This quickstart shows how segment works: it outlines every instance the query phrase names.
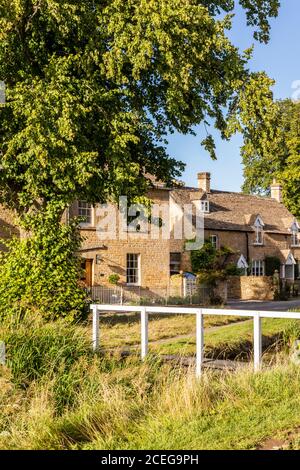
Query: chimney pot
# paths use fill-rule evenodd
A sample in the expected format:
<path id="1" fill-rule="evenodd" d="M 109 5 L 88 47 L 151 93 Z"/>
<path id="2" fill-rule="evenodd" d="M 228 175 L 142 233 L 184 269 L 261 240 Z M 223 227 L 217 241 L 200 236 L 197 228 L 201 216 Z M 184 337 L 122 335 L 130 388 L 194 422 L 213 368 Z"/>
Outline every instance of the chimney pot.
<path id="1" fill-rule="evenodd" d="M 208 172 L 202 172 L 197 174 L 198 183 L 198 187 L 201 191 L 202 190 L 207 193 L 210 193 L 210 188 L 211 174 Z"/>
<path id="2" fill-rule="evenodd" d="M 282 192 L 282 185 L 275 180 L 277 179 L 273 179 L 273 182 L 271 186 L 271 198 L 276 200 L 281 203 L 283 201 Z"/>

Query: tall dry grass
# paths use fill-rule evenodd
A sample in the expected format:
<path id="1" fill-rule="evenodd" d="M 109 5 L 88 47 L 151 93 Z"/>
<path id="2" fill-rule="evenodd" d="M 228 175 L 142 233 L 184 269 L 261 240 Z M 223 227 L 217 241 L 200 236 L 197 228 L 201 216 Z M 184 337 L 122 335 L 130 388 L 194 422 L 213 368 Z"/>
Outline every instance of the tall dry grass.
<path id="1" fill-rule="evenodd" d="M 300 424 L 300 369 L 289 362 L 286 355 L 277 355 L 272 367 L 254 375 L 251 366 L 234 373 L 206 371 L 200 380 L 195 380 L 193 368 L 185 369 L 162 363 L 158 357 L 152 356 L 142 364 L 135 355 L 128 358 L 93 356 L 84 328 L 60 323 L 46 324 L 42 322 L 0 327 L 0 338 L 7 343 L 8 366 L 0 368 L 0 449 L 172 449 L 228 449 L 251 448 L 265 438 Z"/>

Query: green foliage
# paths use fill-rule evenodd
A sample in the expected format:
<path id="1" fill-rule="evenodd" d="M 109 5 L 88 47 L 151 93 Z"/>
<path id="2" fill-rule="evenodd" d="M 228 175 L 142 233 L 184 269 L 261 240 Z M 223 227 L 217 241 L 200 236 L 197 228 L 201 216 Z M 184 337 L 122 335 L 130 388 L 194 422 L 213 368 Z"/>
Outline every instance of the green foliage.
<path id="1" fill-rule="evenodd" d="M 265 259 L 265 264 L 266 276 L 273 276 L 276 270 L 280 273 L 281 262 L 279 258 L 277 257 L 267 256 Z"/>
<path id="2" fill-rule="evenodd" d="M 82 330 L 77 326 L 69 324 L 60 320 L 54 323 L 47 323 L 34 317 L 29 315 L 25 319 L 22 323 L 14 322 L 0 327 L 0 340 L 5 342 L 7 357 L 7 366 L 11 369 L 13 380 L 19 386 L 26 387 L 34 380 L 41 379 L 46 375 L 54 377 L 62 373 L 68 372 L 74 364 L 78 361 L 80 357 L 87 355 L 90 348 L 90 344 Z"/>
<path id="3" fill-rule="evenodd" d="M 124 359 L 95 357 L 91 360 L 90 355 L 78 357 L 69 369 L 68 386 L 71 393 L 73 377 L 78 379 L 80 370 L 81 380 L 73 389 L 71 400 L 57 406 L 56 383 L 51 375 L 44 375 L 25 390 L 16 389 L 10 380 L 9 371 L 0 370 L 0 396 L 1 400 L 0 415 L 0 449 L 90 449 L 167 449 L 254 449 L 261 441 L 298 427 L 300 417 L 300 399 L 299 395 L 300 369 L 287 361 L 289 357 L 278 354 L 270 360 L 271 366 L 258 373 L 253 371 L 253 366 L 240 368 L 234 373 L 226 371 L 218 373 L 204 369 L 201 380 L 194 379 L 194 371 L 177 365 L 164 364 L 154 356 L 141 364 L 139 356 Z M 280 336 L 289 344 L 297 331 L 297 327 L 273 320 L 263 320 L 264 333 L 290 330 Z M 252 350 L 252 322 L 244 322 L 232 327 L 248 328 L 248 346 Z M 239 342 L 239 333 L 236 329 L 231 336 L 231 341 Z M 232 329 L 227 327 L 223 331 L 224 337 Z M 190 339 L 193 354 L 196 345 Z M 269 363 L 267 354 L 264 359 L 265 364 Z"/>
<path id="4" fill-rule="evenodd" d="M 117 274 L 112 274 L 110 275 L 109 275 L 108 279 L 109 283 L 113 285 L 117 285 L 120 279 L 120 276 Z"/>
<path id="5" fill-rule="evenodd" d="M 300 216 L 300 134 L 299 130 L 300 110 L 300 103 L 290 100 L 286 100 L 273 103 L 271 96 L 265 98 L 265 113 L 260 122 L 256 122 L 253 126 L 249 123 L 248 132 L 242 152 L 245 169 L 244 173 L 245 177 L 244 191 L 250 193 L 269 194 L 269 188 L 274 178 L 283 185 L 283 196 L 285 204 L 295 216 Z"/>
<path id="6" fill-rule="evenodd" d="M 227 276 L 240 276 L 244 275 L 245 271 L 244 269 L 240 268 L 238 268 L 236 264 L 232 263 L 230 263 L 226 265 L 224 269 Z"/>
<path id="7" fill-rule="evenodd" d="M 61 209 L 78 197 L 93 202 L 104 201 L 120 194 L 135 195 L 143 194 L 148 184 L 143 174 L 148 172 L 170 183 L 183 170 L 183 165 L 168 156 L 165 146 L 167 133 L 176 131 L 194 134 L 193 127 L 202 122 L 212 121 L 223 136 L 227 125 L 226 105 L 232 110 L 242 85 L 250 76 L 247 67 L 249 53 L 241 54 L 230 42 L 226 34 L 231 25 L 230 13 L 235 10 L 235 2 L 217 0 L 212 2 L 192 0 L 113 0 L 109 2 L 98 0 L 60 2 L 56 0 L 0 0 L 0 78 L 6 82 L 7 104 L 0 107 L 0 148 L 2 157 L 0 179 L 0 201 L 14 207 L 24 218 L 30 208 L 41 212 L 52 200 Z M 269 18 L 277 16 L 278 0 L 239 0 L 246 12 L 248 24 L 256 28 L 255 36 L 258 40 L 266 42 L 269 36 Z M 216 148 L 210 135 L 202 142 L 213 157 Z"/>
<path id="8" fill-rule="evenodd" d="M 4 320 L 12 316 L 20 318 L 30 311 L 47 319 L 52 319 L 64 317 L 71 322 L 83 316 L 86 308 L 85 301 L 85 293 L 78 283 L 81 271 L 79 258 L 73 255 L 78 250 L 81 241 L 74 224 L 69 225 L 59 224 L 53 225 L 51 219 L 45 221 L 35 233 L 27 238 L 4 241 L 9 251 L 0 253 L 0 320 Z"/>
<path id="9" fill-rule="evenodd" d="M 191 252 L 191 264 L 193 273 L 198 273 L 199 271 L 208 269 L 208 267 L 212 269 L 215 263 L 216 259 L 217 251 L 209 241 L 206 241 L 203 246 L 200 250 L 195 250 Z"/>
<path id="10" fill-rule="evenodd" d="M 71 254 L 74 244 L 63 243 L 64 229 L 58 227 L 64 209 L 77 198 L 93 203 L 114 200 L 123 193 L 132 198 L 142 196 L 151 184 L 144 175 L 150 173 L 169 184 L 182 173 L 184 165 L 170 157 L 166 150 L 166 136 L 176 131 L 193 135 L 195 125 L 212 123 L 225 139 L 241 128 L 236 125 L 241 106 L 246 110 L 258 105 L 254 118 L 266 115 L 265 103 L 261 107 L 261 77 L 249 72 L 247 65 L 251 54 L 249 50 L 242 53 L 228 39 L 227 32 L 231 27 L 231 15 L 236 5 L 234 1 L 178 0 L 70 0 L 62 2 L 57 0 L 0 0 L 0 79 L 6 83 L 6 104 L 0 106 L 0 203 L 16 210 L 22 225 L 31 235 L 27 241 L 13 242 L 1 268 L 4 281 L 0 290 L 1 316 L 13 309 L 18 311 L 28 307 L 41 310 L 44 316 L 67 315 L 71 318 L 77 315 L 82 303 L 82 295 L 76 285 L 77 268 Z M 254 37 L 264 43 L 269 39 L 269 18 L 277 16 L 279 4 L 277 0 L 239 0 L 246 12 L 248 24 L 255 28 Z M 209 133 L 203 144 L 215 159 L 215 143 Z M 44 235 L 44 229 L 52 231 L 58 230 L 57 237 Z M 245 89 L 252 90 L 243 97 L 239 99 Z M 53 228 L 49 228 L 48 220 L 52 219 Z M 65 252 L 58 253 L 63 245 Z"/>

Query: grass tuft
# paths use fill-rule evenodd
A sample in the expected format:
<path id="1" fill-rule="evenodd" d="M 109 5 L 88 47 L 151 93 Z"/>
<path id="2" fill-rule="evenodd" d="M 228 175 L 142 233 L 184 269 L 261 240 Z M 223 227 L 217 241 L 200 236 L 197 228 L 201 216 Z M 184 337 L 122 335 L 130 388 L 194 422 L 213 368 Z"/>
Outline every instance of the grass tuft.
<path id="1" fill-rule="evenodd" d="M 284 349 L 272 358 L 272 366 L 259 373 L 253 373 L 251 365 L 235 372 L 205 371 L 199 381 L 194 378 L 194 368 L 184 368 L 163 362 L 153 353 L 142 364 L 137 354 L 128 357 L 95 355 L 91 353 L 86 328 L 58 322 L 48 324 L 33 321 L 20 325 L 0 326 L 0 339 L 6 341 L 8 362 L 6 367 L 0 367 L 0 449 L 226 449 L 252 449 L 266 439 L 296 428 L 300 425 L 300 368 L 290 362 Z M 211 332 L 210 345 L 216 348 L 221 344 L 231 344 L 239 333 L 243 339 L 250 340 L 247 321 Z M 289 322 L 284 324 L 264 322 L 264 334 L 268 333 L 272 337 L 280 332 L 280 344 L 288 348 L 300 332 L 298 324 Z M 298 439 L 294 437 L 292 447 L 297 447 Z"/>

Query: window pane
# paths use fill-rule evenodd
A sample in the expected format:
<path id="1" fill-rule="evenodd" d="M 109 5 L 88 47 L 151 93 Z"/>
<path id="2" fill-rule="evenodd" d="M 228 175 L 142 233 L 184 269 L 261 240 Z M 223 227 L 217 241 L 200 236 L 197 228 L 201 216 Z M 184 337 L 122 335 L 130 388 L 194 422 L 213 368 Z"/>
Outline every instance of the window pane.
<path id="1" fill-rule="evenodd" d="M 263 276 L 264 274 L 264 261 L 260 260 L 254 260 L 252 264 L 252 275 L 255 276 Z"/>
<path id="2" fill-rule="evenodd" d="M 201 201 L 201 211 L 204 212 L 209 212 L 209 201 Z"/>
<path id="3" fill-rule="evenodd" d="M 285 275 L 286 279 L 289 279 L 294 280 L 294 265 L 286 265 L 285 270 Z"/>
<path id="4" fill-rule="evenodd" d="M 263 232 L 261 228 L 257 228 L 256 233 L 256 243 L 258 244 L 262 244 L 263 242 Z"/>
<path id="5" fill-rule="evenodd" d="M 78 201 L 78 215 L 83 218 L 84 218 L 84 223 L 91 224 L 92 222 L 92 206 L 91 204 L 86 202 L 87 201 Z"/>
<path id="6" fill-rule="evenodd" d="M 130 284 L 139 284 L 139 254 L 127 254 L 127 283 Z"/>
<path id="7" fill-rule="evenodd" d="M 214 248 L 217 249 L 218 243 L 218 237 L 217 235 L 214 235 L 210 236 L 211 243 Z"/>
<path id="8" fill-rule="evenodd" d="M 299 244 L 298 232 L 294 231 L 292 234 L 292 245 L 294 246 L 298 246 Z"/>
<path id="9" fill-rule="evenodd" d="M 178 274 L 180 273 L 181 263 L 181 253 L 170 253 L 170 275 Z"/>

